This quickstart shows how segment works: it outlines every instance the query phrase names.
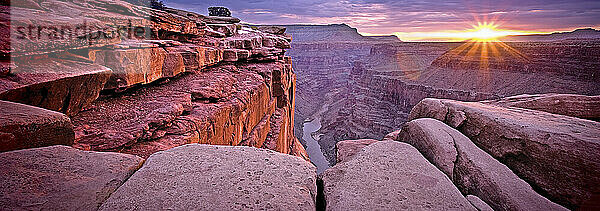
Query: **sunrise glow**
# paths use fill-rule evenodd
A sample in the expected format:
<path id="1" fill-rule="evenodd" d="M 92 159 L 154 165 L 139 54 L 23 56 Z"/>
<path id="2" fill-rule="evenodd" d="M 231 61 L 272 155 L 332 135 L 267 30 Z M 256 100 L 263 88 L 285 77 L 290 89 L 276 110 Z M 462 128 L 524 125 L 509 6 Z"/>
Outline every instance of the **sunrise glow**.
<path id="1" fill-rule="evenodd" d="M 546 32 L 527 31 L 504 29 L 499 25 L 493 22 L 480 22 L 471 25 L 471 28 L 463 30 L 455 30 L 439 31 L 427 32 L 395 33 L 401 40 L 410 41 L 464 41 L 469 40 L 483 42 L 493 42 L 498 41 L 499 38 L 512 35 L 544 34 Z"/>

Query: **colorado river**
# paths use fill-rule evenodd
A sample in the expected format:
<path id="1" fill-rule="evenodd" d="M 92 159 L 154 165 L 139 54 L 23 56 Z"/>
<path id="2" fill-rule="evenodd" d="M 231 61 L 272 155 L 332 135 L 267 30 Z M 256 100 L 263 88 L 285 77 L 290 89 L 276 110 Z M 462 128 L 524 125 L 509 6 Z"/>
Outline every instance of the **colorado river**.
<path id="1" fill-rule="evenodd" d="M 311 133 L 315 132 L 319 130 L 321 126 L 320 119 L 316 118 L 309 122 L 305 122 L 303 125 L 303 134 L 302 139 L 306 141 L 307 147 L 307 152 L 311 161 L 317 168 L 317 173 L 319 174 L 326 170 L 326 169 L 330 167 L 328 162 L 325 158 L 321 150 L 321 148 L 317 140 L 312 137 Z"/>

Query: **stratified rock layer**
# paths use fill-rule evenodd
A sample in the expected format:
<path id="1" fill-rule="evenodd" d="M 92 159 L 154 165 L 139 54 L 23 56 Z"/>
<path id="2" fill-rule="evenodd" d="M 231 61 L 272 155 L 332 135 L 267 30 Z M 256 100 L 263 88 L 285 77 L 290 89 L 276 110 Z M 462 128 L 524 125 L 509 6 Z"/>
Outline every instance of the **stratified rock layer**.
<path id="1" fill-rule="evenodd" d="M 322 176 L 324 188 L 324 197 L 326 201 L 327 210 L 392 210 L 397 209 L 418 210 L 422 209 L 441 210 L 475 210 L 446 176 L 425 159 L 415 148 L 407 144 L 393 141 L 382 141 L 367 146 L 352 159 L 337 165 L 325 171 Z"/>
<path id="2" fill-rule="evenodd" d="M 569 208 L 576 208 L 591 198 L 593 194 L 600 192 L 600 177 L 581 175 L 600 175 L 600 163 L 597 158 L 600 147 L 600 123 L 592 121 L 527 109 L 498 107 L 479 103 L 468 103 L 449 100 L 425 99 L 415 106 L 410 115 L 411 119 L 429 117 L 443 121 L 447 124 L 456 128 L 468 137 L 479 147 L 507 166 L 521 178 L 528 182 L 535 190 L 552 200 Z"/>
<path id="3" fill-rule="evenodd" d="M 303 159 L 267 150 L 248 147 L 233 147 L 190 144 L 154 154 L 147 161 L 142 168 L 138 171 L 109 198 L 102 206 L 100 210 L 129 210 L 138 209 L 147 210 L 164 209 L 187 210 L 222 210 L 257 209 L 280 210 L 314 210 L 316 195 L 316 168 Z"/>
<path id="4" fill-rule="evenodd" d="M 40 108 L 22 104 L 4 101 L 0 101 L 0 110 L 2 113 L 0 116 L 0 152 L 21 149 L 49 146 L 52 145 L 69 145 L 73 144 L 74 138 L 73 126 L 69 118 L 63 114 L 56 112 Z"/>
<path id="5" fill-rule="evenodd" d="M 22 150 L 0 153 L 0 202 L 0 206 L 4 210 L 97 210 L 104 201 L 126 180 L 142 165 L 144 159 L 131 155 L 112 153 L 86 152 L 65 146 L 52 146 L 48 147 Z"/>
<path id="6" fill-rule="evenodd" d="M 429 160 L 446 174 L 464 194 L 476 195 L 496 210 L 566 210 L 566 209 L 548 200 L 534 191 L 531 186 L 517 176 L 507 167 L 479 148 L 465 136 L 456 130 L 437 120 L 428 118 L 424 118 L 405 123 L 399 139 L 414 146 Z"/>

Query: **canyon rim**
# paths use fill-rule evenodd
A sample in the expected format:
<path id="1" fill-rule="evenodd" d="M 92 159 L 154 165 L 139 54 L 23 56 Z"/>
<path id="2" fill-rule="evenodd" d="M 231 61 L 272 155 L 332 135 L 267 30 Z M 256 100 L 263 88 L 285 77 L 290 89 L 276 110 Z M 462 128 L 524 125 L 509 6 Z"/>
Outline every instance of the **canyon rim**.
<path id="1" fill-rule="evenodd" d="M 600 29 L 600 4 L 581 1 L 542 4 L 528 0 L 521 5 L 506 1 L 481 3 L 463 2 L 470 10 L 431 0 L 400 7 L 396 1 L 273 1 L 104 0 L 13 0 L 1 3 L 0 90 L 0 210 L 576 210 L 600 210 Z"/>

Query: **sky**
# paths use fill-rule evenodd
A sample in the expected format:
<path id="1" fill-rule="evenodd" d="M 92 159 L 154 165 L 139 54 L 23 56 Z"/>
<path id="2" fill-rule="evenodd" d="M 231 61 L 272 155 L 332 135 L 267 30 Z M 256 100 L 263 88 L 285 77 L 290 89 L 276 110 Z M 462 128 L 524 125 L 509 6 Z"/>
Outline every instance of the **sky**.
<path id="1" fill-rule="evenodd" d="M 557 31 L 569 31 L 579 28 L 593 28 L 600 29 L 600 0 L 464 0 L 439 1 L 433 0 L 302 0 L 164 0 L 167 6 L 194 11 L 201 14 L 207 14 L 207 8 L 211 6 L 224 6 L 230 8 L 234 16 L 240 18 L 245 22 L 255 24 L 322 24 L 345 23 L 355 28 L 363 35 L 373 35 L 394 34 L 405 40 L 417 40 L 430 36 L 459 32 L 472 29 L 479 23 L 491 23 L 499 29 L 525 34 L 532 33 L 545 33 Z"/>

